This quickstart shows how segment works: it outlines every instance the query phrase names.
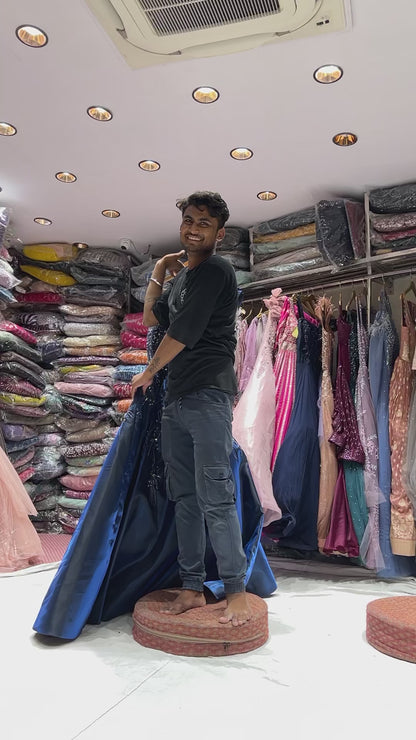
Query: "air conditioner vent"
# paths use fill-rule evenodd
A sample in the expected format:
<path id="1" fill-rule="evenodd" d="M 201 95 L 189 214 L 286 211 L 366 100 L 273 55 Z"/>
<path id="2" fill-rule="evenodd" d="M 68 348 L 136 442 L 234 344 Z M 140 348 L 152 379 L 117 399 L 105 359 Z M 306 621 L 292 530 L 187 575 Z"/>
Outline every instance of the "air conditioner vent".
<path id="1" fill-rule="evenodd" d="M 275 0 L 235 0 L 231 2 L 214 0 L 184 0 L 180 3 L 173 0 L 136 0 L 144 12 L 155 33 L 159 36 L 178 34 L 224 26 L 238 22 L 262 18 L 279 12 L 279 3 Z"/>
<path id="2" fill-rule="evenodd" d="M 212 56 L 241 51 L 282 40 L 316 35 L 320 36 L 349 28 L 351 24 L 350 0 L 85 0 L 104 27 L 131 67 L 136 68 L 177 60 L 185 57 L 192 58 Z"/>

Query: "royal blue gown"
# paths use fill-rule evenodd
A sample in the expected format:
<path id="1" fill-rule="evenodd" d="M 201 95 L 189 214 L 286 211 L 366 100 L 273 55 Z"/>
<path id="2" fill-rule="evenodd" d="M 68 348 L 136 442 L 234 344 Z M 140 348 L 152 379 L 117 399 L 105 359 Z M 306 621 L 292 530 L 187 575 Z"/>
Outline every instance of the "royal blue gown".
<path id="1" fill-rule="evenodd" d="M 177 558 L 178 552 L 173 503 L 168 500 L 165 489 L 164 470 L 160 445 L 160 432 L 165 375 L 163 371 L 158 374 L 144 396 L 138 391 L 112 445 L 80 521 L 54 579 L 45 597 L 33 628 L 37 633 L 68 639 L 77 638 L 86 623 L 97 624 L 134 610 L 135 601 L 151 591 L 180 586 Z M 231 461 L 236 490 L 236 499 L 247 562 L 246 586 L 248 591 L 265 598 L 276 590 L 276 583 L 260 542 L 263 520 L 262 510 L 244 454 L 238 445 L 234 444 Z M 223 584 L 219 579 L 214 555 L 208 539 L 206 560 L 207 580 L 206 585 L 218 599 L 223 595 Z M 160 332 L 150 332 L 150 343 L 158 343 Z"/>

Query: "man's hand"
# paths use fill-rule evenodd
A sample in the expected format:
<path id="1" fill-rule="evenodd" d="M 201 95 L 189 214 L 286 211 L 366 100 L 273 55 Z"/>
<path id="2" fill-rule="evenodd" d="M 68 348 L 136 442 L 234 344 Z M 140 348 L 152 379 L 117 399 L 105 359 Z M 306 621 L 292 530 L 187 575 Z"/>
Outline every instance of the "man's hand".
<path id="1" fill-rule="evenodd" d="M 185 250 L 181 250 L 180 252 L 176 253 L 168 254 L 161 258 L 160 262 L 162 262 L 166 270 L 174 277 L 183 269 L 184 265 Z"/>
<path id="2" fill-rule="evenodd" d="M 144 373 L 138 374 L 133 376 L 131 384 L 132 388 L 132 396 L 134 397 L 135 393 L 138 388 L 142 388 L 143 394 L 145 394 L 147 389 L 151 384 L 153 379 L 147 371 L 142 372 Z"/>

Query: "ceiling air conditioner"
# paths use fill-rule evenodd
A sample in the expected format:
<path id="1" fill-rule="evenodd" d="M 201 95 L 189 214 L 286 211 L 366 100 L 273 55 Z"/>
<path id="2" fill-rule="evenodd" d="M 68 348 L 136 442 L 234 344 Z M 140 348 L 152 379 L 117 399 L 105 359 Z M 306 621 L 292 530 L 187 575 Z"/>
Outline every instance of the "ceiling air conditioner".
<path id="1" fill-rule="evenodd" d="M 205 57 L 241 51 L 281 39 L 318 35 L 345 29 L 350 26 L 350 0 L 85 0 L 132 68 L 138 68 L 183 58 Z"/>

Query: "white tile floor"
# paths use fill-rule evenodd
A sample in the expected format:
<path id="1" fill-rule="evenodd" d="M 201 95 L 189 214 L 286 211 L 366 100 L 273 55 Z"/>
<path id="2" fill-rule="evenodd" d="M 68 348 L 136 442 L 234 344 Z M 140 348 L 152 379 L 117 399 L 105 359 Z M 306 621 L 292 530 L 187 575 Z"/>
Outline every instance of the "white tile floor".
<path id="1" fill-rule="evenodd" d="M 379 654 L 365 641 L 365 608 L 369 600 L 387 595 L 416 594 L 416 581 L 394 583 L 307 577 L 288 574 L 279 576 L 279 592 L 268 600 L 270 633 L 269 643 L 254 652 L 226 658 L 181 658 L 141 647 L 131 638 L 131 619 L 127 615 L 100 626 L 87 626 L 76 642 L 60 644 L 34 635 L 31 626 L 54 570 L 0 578 L 0 737 L 4 740 L 119 740 L 130 738 L 149 740 L 221 740 L 230 737 L 252 740 L 263 738 L 302 740 L 362 740 L 413 737 L 416 666 Z"/>

